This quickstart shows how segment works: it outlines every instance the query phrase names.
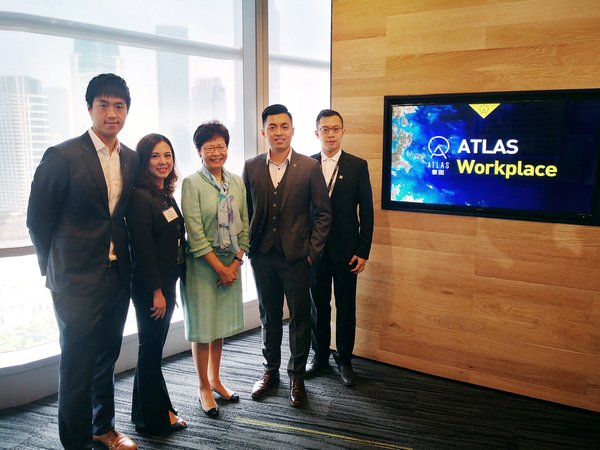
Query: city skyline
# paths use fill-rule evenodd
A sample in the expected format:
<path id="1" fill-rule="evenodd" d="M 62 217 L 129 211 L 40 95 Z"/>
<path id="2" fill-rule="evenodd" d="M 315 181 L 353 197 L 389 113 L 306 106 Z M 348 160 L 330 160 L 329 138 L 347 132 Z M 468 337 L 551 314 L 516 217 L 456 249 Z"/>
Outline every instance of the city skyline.
<path id="1" fill-rule="evenodd" d="M 46 98 L 50 140 L 42 149 L 83 133 L 91 125 L 83 96 L 85 87 L 95 72 L 80 81 L 76 93 L 74 70 L 85 61 L 75 54 L 74 34 L 82 39 L 81 29 L 90 31 L 90 40 L 112 44 L 115 52 L 103 51 L 109 58 L 119 58 L 120 75 L 126 79 L 131 91 L 132 103 L 125 127 L 118 136 L 121 141 L 132 148 L 145 133 L 158 132 L 175 137 L 161 117 L 159 106 L 159 84 L 157 52 L 134 43 L 124 45 L 120 38 L 142 33 L 158 35 L 159 23 L 187 29 L 187 42 L 182 48 L 200 49 L 214 45 L 226 47 L 232 55 L 241 55 L 243 44 L 242 0 L 156 2 L 152 8 L 144 8 L 142 1 L 118 2 L 106 1 L 100 9 L 94 0 L 66 0 L 58 3 L 45 0 L 30 0 L 23 2 L 0 0 L 0 13 L 8 26 L 0 31 L 4 64 L 0 68 L 0 76 L 26 77 L 39 81 L 42 94 Z M 311 152 L 319 145 L 313 134 L 315 114 L 329 103 L 329 49 L 330 15 L 320 0 L 301 2 L 269 0 L 269 45 L 272 51 L 288 56 L 324 61 L 321 69 L 270 62 L 270 88 L 268 94 L 271 101 L 284 103 L 293 110 L 296 129 L 294 143 L 300 151 Z M 10 256 L 0 259 L 0 293 L 0 333 L 18 350 L 41 344 L 40 333 L 50 337 L 46 342 L 55 340 L 57 335 L 50 293 L 44 286 L 44 277 L 40 276 L 36 256 L 28 253 L 31 249 L 25 222 L 26 199 L 29 193 L 30 177 L 21 192 L 26 192 L 21 210 L 0 214 L 0 241 Z M 240 174 L 245 154 L 257 149 L 244 149 L 244 122 L 255 119 L 244 116 L 243 103 L 244 94 L 243 61 L 240 56 L 227 59 L 196 54 L 183 55 L 188 64 L 187 101 L 188 120 L 175 108 L 171 113 L 174 124 L 189 123 L 188 135 L 177 142 L 178 166 L 188 158 L 187 168 L 178 167 L 180 179 L 199 168 L 200 162 L 192 143 L 192 134 L 199 123 L 217 118 L 230 129 L 231 139 L 227 168 Z M 31 21 L 31 28 L 12 28 L 13 13 L 22 14 Z M 245 275 L 245 289 L 254 290 L 252 275 L 248 271 Z M 0 150 L 3 156 L 13 150 L 1 145 Z M 31 162 L 31 178 L 36 164 Z"/>
<path id="2" fill-rule="evenodd" d="M 71 81 L 64 86 L 45 86 L 43 80 L 27 76 L 0 75 L 0 147 L 5 155 L 5 163 L 0 168 L 0 180 L 5 187 L 4 194 L 0 199 L 0 239 L 6 246 L 17 245 L 28 245 L 29 240 L 25 222 L 26 207 L 33 175 L 46 149 L 52 145 L 84 132 L 91 124 L 84 100 L 85 91 L 90 79 L 100 73 L 112 72 L 124 76 L 126 62 L 121 53 L 120 46 L 81 40 L 72 40 L 71 65 Z M 195 77 L 191 87 L 188 60 L 188 56 L 155 51 L 156 55 L 156 68 L 155 83 L 158 91 L 155 108 L 143 108 L 157 117 L 149 123 L 158 122 L 157 127 L 143 121 L 133 122 L 134 128 L 127 134 L 139 136 L 134 140 L 123 141 L 134 148 L 138 138 L 150 132 L 157 131 L 167 135 L 178 150 L 178 165 L 183 173 L 191 173 L 198 165 L 191 150 L 191 136 L 194 129 L 190 119 L 190 98 L 195 99 L 194 117 L 214 118 L 216 113 L 227 114 L 226 89 L 220 77 Z M 164 30 L 175 30 L 183 36 L 188 32 L 182 27 L 165 27 Z M 129 119 L 125 129 L 132 128 Z"/>

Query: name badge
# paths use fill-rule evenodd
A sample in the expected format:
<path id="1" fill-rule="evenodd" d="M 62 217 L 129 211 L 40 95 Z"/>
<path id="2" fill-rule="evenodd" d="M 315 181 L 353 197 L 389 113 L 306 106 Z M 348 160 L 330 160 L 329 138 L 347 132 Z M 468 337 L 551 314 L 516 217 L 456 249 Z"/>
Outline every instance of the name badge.
<path id="1" fill-rule="evenodd" d="M 171 207 L 163 211 L 163 214 L 168 223 L 178 218 L 178 214 L 177 213 L 173 207 Z"/>

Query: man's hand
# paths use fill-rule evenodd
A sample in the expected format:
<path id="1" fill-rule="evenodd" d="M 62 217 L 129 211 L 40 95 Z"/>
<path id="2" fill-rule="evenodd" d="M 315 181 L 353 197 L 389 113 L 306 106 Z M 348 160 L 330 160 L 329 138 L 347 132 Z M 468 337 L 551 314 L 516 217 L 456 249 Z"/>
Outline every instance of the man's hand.
<path id="1" fill-rule="evenodd" d="M 153 292 L 153 305 L 151 309 L 152 312 L 151 317 L 156 320 L 164 318 L 166 313 L 166 300 L 163 294 L 161 289 L 158 289 Z"/>
<path id="2" fill-rule="evenodd" d="M 363 271 L 366 265 L 367 261 L 367 260 L 354 255 L 351 259 L 349 263 L 350 266 L 356 264 L 354 268 L 350 270 L 352 273 L 357 274 Z"/>

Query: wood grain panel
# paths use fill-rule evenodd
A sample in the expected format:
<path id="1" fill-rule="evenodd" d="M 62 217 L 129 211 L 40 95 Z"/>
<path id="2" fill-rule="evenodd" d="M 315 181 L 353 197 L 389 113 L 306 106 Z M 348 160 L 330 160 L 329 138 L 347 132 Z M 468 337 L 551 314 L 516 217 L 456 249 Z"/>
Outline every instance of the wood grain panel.
<path id="1" fill-rule="evenodd" d="M 386 54 L 393 57 L 410 57 L 425 54 L 430 54 L 433 48 L 436 54 L 441 55 L 451 52 L 463 51 L 468 50 L 472 51 L 479 50 L 486 48 L 487 42 L 487 36 L 486 29 L 482 27 L 476 28 L 466 28 L 464 25 L 456 29 L 422 29 L 411 22 L 410 18 L 407 18 L 406 23 L 398 23 L 390 27 L 390 33 L 387 37 Z"/>
<path id="2" fill-rule="evenodd" d="M 600 270 L 592 268 L 574 268 L 568 265 L 563 265 L 551 264 L 551 262 L 525 262 L 507 258 L 502 259 L 482 258 L 477 258 L 475 274 L 482 277 L 503 278 L 509 280 L 519 280 L 534 283 L 549 285 L 564 286 L 588 290 L 600 290 Z"/>
<path id="3" fill-rule="evenodd" d="M 600 335 L 600 330 L 593 322 L 592 314 L 572 309 L 552 309 L 542 305 L 529 305 L 520 300 L 506 301 L 479 296 L 475 299 L 472 315 L 488 325 L 485 335 L 495 339 L 505 339 L 508 335 L 511 341 L 518 342 L 524 342 L 545 347 L 590 354 L 600 356 L 596 343 Z"/>
<path id="4" fill-rule="evenodd" d="M 563 56 L 557 48 L 537 46 L 509 48 L 482 50 L 456 51 L 445 53 L 432 53 L 425 55 L 412 55 L 388 57 L 386 61 L 386 75 L 393 74 L 389 76 L 392 81 L 396 75 L 399 78 L 413 77 L 427 70 L 432 70 L 439 73 L 451 73 L 466 74 L 482 72 L 505 71 L 516 71 L 535 68 L 544 68 L 550 66 L 562 67 L 568 65 L 563 62 Z"/>
<path id="5" fill-rule="evenodd" d="M 408 230 L 404 229 L 402 232 L 388 233 L 384 232 L 378 233 L 378 239 L 377 243 L 381 245 L 408 248 L 455 254 L 464 255 L 472 255 L 472 249 L 471 244 L 474 237 L 467 235 L 449 235 L 443 232 L 431 232 L 425 234 L 416 230 Z"/>
<path id="6" fill-rule="evenodd" d="M 600 228 L 570 225 L 381 210 L 383 99 L 385 95 L 585 88 L 599 87 L 600 59 L 600 3 L 595 0 L 405 0 L 401 2 L 390 0 L 333 0 L 332 107 L 343 113 L 347 130 L 343 147 L 368 160 L 374 193 L 375 221 L 374 243 L 366 271 L 358 277 L 356 354 L 428 373 L 593 410 L 600 410 Z"/>
<path id="7" fill-rule="evenodd" d="M 392 211 L 386 210 L 376 211 L 377 217 L 376 226 L 382 227 L 376 230 L 381 233 L 390 232 L 392 230 L 408 230 L 431 231 L 433 232 L 440 231 L 451 234 L 468 235 L 475 237 L 477 230 L 477 219 L 472 217 L 460 216 L 454 216 L 443 214 L 434 214 Z M 377 232 L 374 237 L 379 237 Z"/>
<path id="8" fill-rule="evenodd" d="M 505 258 L 515 259 L 521 261 L 552 263 L 558 265 L 568 266 L 570 268 L 574 268 L 578 267 L 587 268 L 597 263 L 597 249 L 583 246 L 579 243 L 565 243 L 565 245 L 557 245 L 556 241 L 547 240 L 539 242 L 523 241 L 528 245 L 518 245 L 517 239 L 511 238 L 504 239 L 500 238 L 480 237 L 478 235 L 476 248 L 479 255 L 483 257 L 500 259 Z"/>
<path id="9" fill-rule="evenodd" d="M 343 22 L 336 23 L 334 26 L 335 30 L 333 41 L 333 45 L 337 42 L 344 41 L 349 37 L 353 40 L 375 38 L 385 36 L 386 30 L 386 20 L 384 16 L 371 17 L 360 16 L 352 18 L 348 18 Z"/>
<path id="10" fill-rule="evenodd" d="M 568 22 L 562 20 L 558 20 L 541 23 L 511 24 L 504 26 L 491 26 L 487 28 L 486 37 L 486 48 L 500 48 L 534 46 L 548 46 L 561 47 L 568 43 L 567 47 L 575 49 L 579 42 L 587 49 L 595 41 L 600 40 L 600 35 L 598 31 L 600 27 L 600 18 L 596 13 L 596 17 L 572 20 Z M 593 58 L 598 55 L 589 55 Z M 599 45 L 596 41 L 595 45 Z"/>
<path id="11" fill-rule="evenodd" d="M 555 309 L 570 309 L 587 312 L 592 311 L 597 301 L 596 292 L 573 288 L 569 288 L 562 286 L 547 285 L 523 282 L 512 279 L 489 278 L 483 279 L 474 276 L 472 279 L 454 280 L 452 285 L 457 289 L 461 288 L 478 296 L 494 298 L 502 302 L 513 300 L 521 301 L 528 305 L 540 305 L 544 307 Z"/>
<path id="12" fill-rule="evenodd" d="M 342 56 L 344 64 L 336 67 L 335 78 L 343 78 L 380 77 L 384 76 L 385 66 L 385 55 L 383 49 L 385 38 L 372 38 L 368 39 L 354 40 L 350 43 L 345 42 L 339 43 L 332 43 L 332 52 L 336 52 Z M 367 60 L 363 57 L 364 53 L 375 51 L 378 55 L 374 54 Z M 332 75 L 334 70 L 332 67 Z"/>
<path id="13" fill-rule="evenodd" d="M 415 30 L 444 30 L 466 28 L 476 28 L 497 26 L 501 25 L 510 26 L 534 23 L 556 22 L 559 18 L 561 22 L 598 17 L 598 4 L 593 0 L 567 2 L 558 0 L 528 0 L 490 3 L 486 1 L 471 2 L 459 6 L 450 0 L 437 4 L 441 7 L 434 9 L 423 8 L 418 11 L 402 14 L 401 3 L 399 8 L 388 11 L 388 34 L 401 27 L 408 27 Z M 391 40 L 395 40 L 393 34 L 389 34 Z M 424 0 L 423 4 L 431 3 Z"/>
<path id="14" fill-rule="evenodd" d="M 388 326 L 380 336 L 380 345 L 383 350 L 422 359 L 426 359 L 437 364 L 457 367 L 466 372 L 473 371 L 482 374 L 486 373 L 523 382 L 564 390 L 576 394 L 586 393 L 589 367 L 589 358 L 574 352 L 558 352 L 543 347 L 521 344 L 521 351 L 514 355 L 512 344 L 494 341 L 462 331 L 458 332 L 434 327 L 410 325 L 404 322 L 396 322 Z M 433 341 L 427 337 L 431 333 L 435 333 L 439 338 Z"/>
<path id="15" fill-rule="evenodd" d="M 571 67 L 561 66 L 556 68 L 548 67 L 541 71 L 538 69 L 524 69 L 517 73 L 512 73 L 490 72 L 485 75 L 485 85 L 490 87 L 485 91 L 496 91 L 519 90 L 523 91 L 532 90 L 539 90 L 541 85 L 546 89 L 573 89 L 598 88 L 599 84 L 597 80 L 598 72 L 598 67 Z M 515 89 L 515 81 L 518 80 L 518 89 Z"/>

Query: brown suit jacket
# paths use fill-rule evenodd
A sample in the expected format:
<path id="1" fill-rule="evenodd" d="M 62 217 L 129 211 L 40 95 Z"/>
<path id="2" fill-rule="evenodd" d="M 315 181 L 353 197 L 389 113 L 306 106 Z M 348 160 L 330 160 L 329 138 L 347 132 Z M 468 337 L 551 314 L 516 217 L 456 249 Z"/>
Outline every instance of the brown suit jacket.
<path id="1" fill-rule="evenodd" d="M 281 205 L 280 216 L 281 244 L 287 260 L 292 261 L 310 256 L 313 262 L 318 261 L 324 249 L 331 222 L 331 209 L 325 183 L 318 162 L 312 158 L 292 151 L 291 161 L 286 170 L 286 184 Z M 246 186 L 250 225 L 249 226 L 250 241 L 249 258 L 258 250 L 267 220 L 268 208 L 268 190 L 273 188 L 266 161 L 267 154 L 263 153 L 246 161 L 242 177 Z"/>

